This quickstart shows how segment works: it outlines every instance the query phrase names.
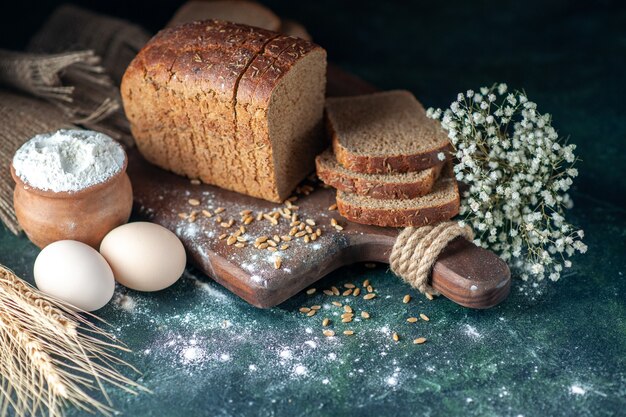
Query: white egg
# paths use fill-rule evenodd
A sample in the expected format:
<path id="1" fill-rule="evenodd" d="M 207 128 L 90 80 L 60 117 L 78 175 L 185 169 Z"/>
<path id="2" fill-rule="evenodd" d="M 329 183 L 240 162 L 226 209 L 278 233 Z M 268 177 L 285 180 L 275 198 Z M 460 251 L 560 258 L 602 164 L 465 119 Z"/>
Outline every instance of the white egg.
<path id="1" fill-rule="evenodd" d="M 140 291 L 157 291 L 168 287 L 175 283 L 183 273 L 186 265 L 186 255 L 183 245 L 176 235 L 167 229 L 154 223 L 142 222 L 135 222 L 120 226 L 108 233 L 104 238 L 100 246 L 100 252 L 112 268 L 116 281 L 129 288 Z"/>
<path id="2" fill-rule="evenodd" d="M 95 249 L 81 242 L 69 240 L 62 240 L 50 244 L 43 249 L 36 259 L 34 266 L 35 283 L 42 292 L 66 302 L 80 309 L 87 311 L 98 310 L 110 301 L 114 292 L 115 284 L 112 270 L 105 260 Z"/>

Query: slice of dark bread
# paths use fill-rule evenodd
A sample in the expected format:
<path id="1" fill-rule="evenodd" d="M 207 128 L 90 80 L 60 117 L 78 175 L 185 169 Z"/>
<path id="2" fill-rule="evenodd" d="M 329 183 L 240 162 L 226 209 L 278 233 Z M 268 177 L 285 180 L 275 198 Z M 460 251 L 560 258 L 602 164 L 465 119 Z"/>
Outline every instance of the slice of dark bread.
<path id="1" fill-rule="evenodd" d="M 440 164 L 444 160 L 449 143 L 447 135 L 441 127 L 439 122 L 428 118 L 423 107 L 409 91 L 396 90 L 358 96 L 327 99 L 326 104 L 327 127 L 332 138 L 332 143 L 337 161 L 349 170 L 362 173 L 391 173 L 414 172 Z"/>
<path id="2" fill-rule="evenodd" d="M 449 219 L 458 214 L 460 201 L 457 183 L 450 169 L 446 167 L 442 176 L 435 184 L 431 193 L 417 198 L 400 200 L 394 199 L 384 200 L 367 197 L 341 191 L 337 191 L 337 206 L 340 214 L 349 220 L 357 223 L 389 227 L 418 227 Z"/>
<path id="3" fill-rule="evenodd" d="M 429 193 L 439 176 L 443 163 L 421 171 L 396 174 L 364 174 L 348 170 L 338 163 L 331 149 L 327 150 L 316 157 L 316 168 L 318 177 L 325 183 L 339 190 L 377 199 L 412 199 Z"/>

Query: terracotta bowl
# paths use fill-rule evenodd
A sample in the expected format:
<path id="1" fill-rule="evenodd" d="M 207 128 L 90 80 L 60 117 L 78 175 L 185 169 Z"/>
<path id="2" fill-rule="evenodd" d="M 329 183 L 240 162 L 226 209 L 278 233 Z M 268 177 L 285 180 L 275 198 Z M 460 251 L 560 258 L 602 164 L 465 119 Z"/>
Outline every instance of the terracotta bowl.
<path id="1" fill-rule="evenodd" d="M 107 233 L 118 226 L 127 223 L 131 213 L 133 197 L 131 184 L 126 171 L 128 161 L 126 156 L 122 169 L 106 181 L 76 192 L 57 192 L 40 190 L 24 183 L 16 174 L 12 163 L 10 168 L 12 177 L 16 183 L 13 199 L 17 220 L 30 240 L 41 249 L 55 241 L 68 239 L 83 242 L 98 250 L 102 240 Z"/>

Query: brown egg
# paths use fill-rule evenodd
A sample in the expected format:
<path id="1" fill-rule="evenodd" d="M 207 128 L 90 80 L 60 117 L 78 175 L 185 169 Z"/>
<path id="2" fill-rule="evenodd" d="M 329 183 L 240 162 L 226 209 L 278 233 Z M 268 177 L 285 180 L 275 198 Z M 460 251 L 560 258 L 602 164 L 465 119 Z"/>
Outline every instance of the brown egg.
<path id="1" fill-rule="evenodd" d="M 145 222 L 135 222 L 120 226 L 108 233 L 104 238 L 100 246 L 100 252 L 107 261 L 111 267 L 116 281 L 129 288 L 140 291 L 159 291 L 172 285 L 178 280 L 184 271 L 186 263 L 186 255 L 183 245 L 176 235 L 167 229 L 156 224 Z"/>

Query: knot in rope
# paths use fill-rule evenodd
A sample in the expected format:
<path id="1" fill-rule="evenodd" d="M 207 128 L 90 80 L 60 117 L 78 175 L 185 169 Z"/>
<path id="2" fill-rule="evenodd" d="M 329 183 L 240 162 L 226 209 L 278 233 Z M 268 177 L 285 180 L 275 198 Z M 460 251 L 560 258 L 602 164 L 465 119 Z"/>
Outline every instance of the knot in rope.
<path id="1" fill-rule="evenodd" d="M 441 251 L 456 237 L 462 236 L 469 240 L 473 240 L 474 234 L 469 225 L 462 226 L 456 221 L 447 221 L 438 224 L 419 227 L 408 227 L 400 232 L 390 254 L 390 266 L 392 271 L 410 285 L 423 293 L 438 294 L 429 283 L 430 272 Z"/>

